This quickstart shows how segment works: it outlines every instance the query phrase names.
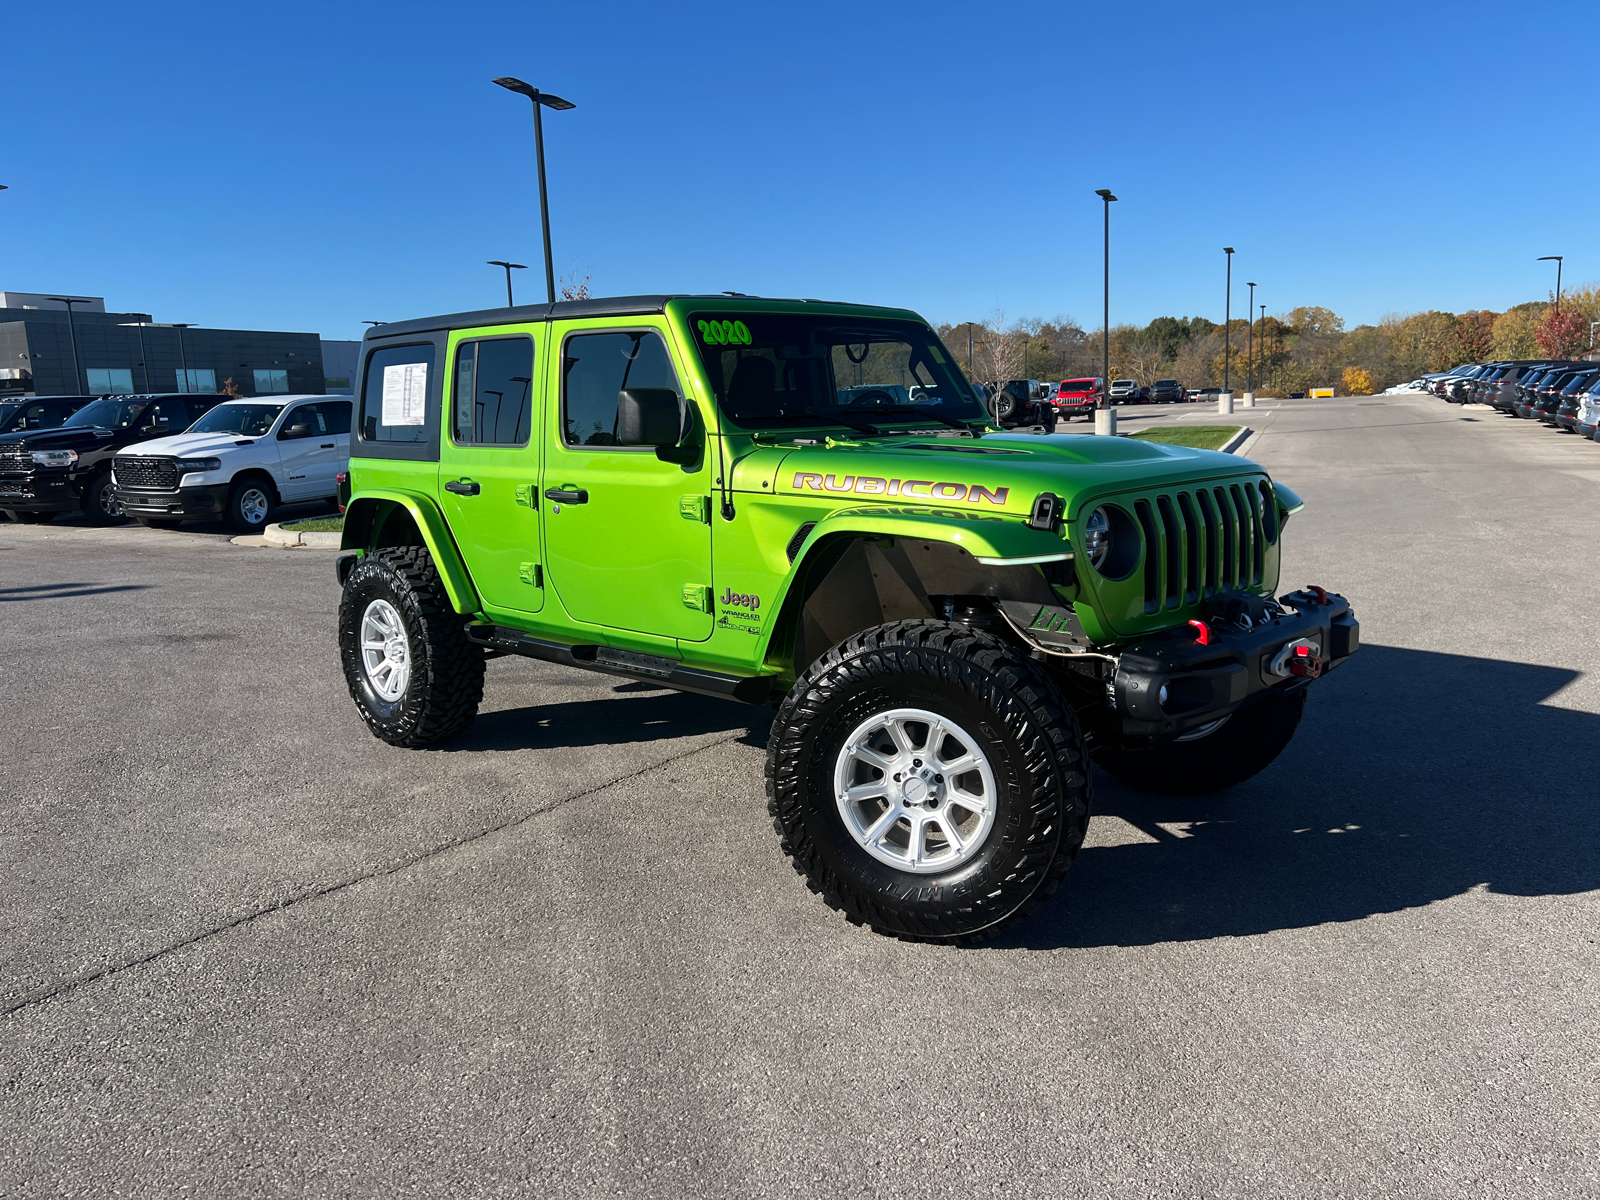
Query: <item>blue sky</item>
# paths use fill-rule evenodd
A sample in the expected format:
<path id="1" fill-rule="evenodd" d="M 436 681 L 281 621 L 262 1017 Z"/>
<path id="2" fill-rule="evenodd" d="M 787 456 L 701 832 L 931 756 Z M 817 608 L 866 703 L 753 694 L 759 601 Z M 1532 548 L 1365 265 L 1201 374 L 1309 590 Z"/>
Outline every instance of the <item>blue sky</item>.
<path id="1" fill-rule="evenodd" d="M 0 290 L 86 292 L 166 321 L 360 336 L 362 323 L 502 303 L 501 257 L 523 262 L 518 299 L 540 299 L 540 250 L 529 102 L 488 82 L 510 73 L 578 103 L 545 123 L 557 273 L 591 273 L 597 294 L 726 290 L 907 305 L 938 322 L 1005 312 L 1099 324 L 1102 186 L 1112 188 L 1112 322 L 1144 322 L 1159 314 L 1222 316 L 1224 244 L 1235 246 L 1235 314 L 1252 279 L 1270 312 L 1323 303 L 1354 324 L 1421 308 L 1497 308 L 1546 295 L 1554 281 L 1542 254 L 1565 254 L 1568 284 L 1600 278 L 1591 88 L 1553 39 L 1592 28 L 1593 8 L 1572 5 L 841 4 L 29 4 L 10 11 L 0 206 Z M 1545 157 L 1572 157 L 1558 172 L 1525 167 Z"/>

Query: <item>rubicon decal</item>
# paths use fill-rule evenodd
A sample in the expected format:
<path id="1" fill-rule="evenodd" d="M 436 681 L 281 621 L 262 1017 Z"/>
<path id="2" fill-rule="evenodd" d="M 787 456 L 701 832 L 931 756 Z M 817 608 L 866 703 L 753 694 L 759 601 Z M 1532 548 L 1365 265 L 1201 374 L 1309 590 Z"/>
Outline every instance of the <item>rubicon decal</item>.
<path id="1" fill-rule="evenodd" d="M 798 491 L 808 490 L 826 493 L 901 497 L 1004 506 L 1009 492 L 1007 487 L 992 488 L 949 481 L 887 479 L 878 477 L 795 472 L 792 487 Z"/>

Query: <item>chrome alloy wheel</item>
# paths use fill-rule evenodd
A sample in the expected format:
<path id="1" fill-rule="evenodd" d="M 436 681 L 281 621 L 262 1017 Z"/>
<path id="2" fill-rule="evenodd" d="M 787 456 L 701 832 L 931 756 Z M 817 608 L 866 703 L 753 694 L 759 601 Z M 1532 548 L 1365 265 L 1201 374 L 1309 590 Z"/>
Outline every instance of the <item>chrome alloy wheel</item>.
<path id="1" fill-rule="evenodd" d="M 859 724 L 846 738 L 837 759 L 834 775 L 836 802 L 846 828 L 861 847 L 874 858 L 900 870 L 921 874 L 945 871 L 967 862 L 982 848 L 994 825 L 997 794 L 992 768 L 974 738 L 948 719 L 921 709 L 901 708 L 878 714 Z"/>
<path id="2" fill-rule="evenodd" d="M 377 694 L 386 702 L 396 702 L 405 694 L 411 670 L 408 638 L 400 615 L 389 601 L 379 598 L 370 602 L 363 615 L 360 630 L 362 661 L 367 680 Z"/>
<path id="3" fill-rule="evenodd" d="M 242 492 L 239 503 L 240 514 L 247 523 L 253 526 L 263 524 L 270 510 L 270 498 L 261 487 L 253 485 L 248 487 Z"/>

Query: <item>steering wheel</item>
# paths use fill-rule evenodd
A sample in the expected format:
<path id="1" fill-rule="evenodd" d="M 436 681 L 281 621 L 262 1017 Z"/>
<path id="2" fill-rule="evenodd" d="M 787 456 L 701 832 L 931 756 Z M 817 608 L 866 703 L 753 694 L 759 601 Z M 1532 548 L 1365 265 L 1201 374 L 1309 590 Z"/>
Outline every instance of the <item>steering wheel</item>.
<path id="1" fill-rule="evenodd" d="M 855 395 L 845 407 L 850 408 L 879 406 L 885 404 L 892 406 L 898 403 L 895 397 L 884 389 L 871 389 Z"/>

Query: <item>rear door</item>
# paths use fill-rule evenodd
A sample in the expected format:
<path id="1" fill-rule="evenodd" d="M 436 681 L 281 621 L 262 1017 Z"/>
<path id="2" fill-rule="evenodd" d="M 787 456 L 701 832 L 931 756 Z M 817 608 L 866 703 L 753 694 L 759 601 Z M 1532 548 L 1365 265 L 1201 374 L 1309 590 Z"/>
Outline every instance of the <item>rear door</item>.
<path id="1" fill-rule="evenodd" d="M 440 442 L 440 503 L 479 593 L 487 606 L 520 612 L 539 612 L 544 605 L 544 566 L 540 549 L 540 504 L 537 463 L 539 374 L 544 368 L 547 325 L 540 323 L 526 326 L 505 326 L 452 332 L 447 362 L 447 399 Z"/>
<path id="2" fill-rule="evenodd" d="M 563 606 L 574 619 L 597 625 L 690 641 L 706 640 L 712 632 L 710 494 L 712 453 L 686 465 L 661 461 L 651 448 L 616 445 L 618 394 L 624 388 L 667 388 L 686 403 L 664 318 L 620 318 L 609 321 L 556 323 L 553 330 L 560 356 L 552 387 L 555 417 L 543 437 L 546 456 L 542 481 L 548 571 Z"/>

